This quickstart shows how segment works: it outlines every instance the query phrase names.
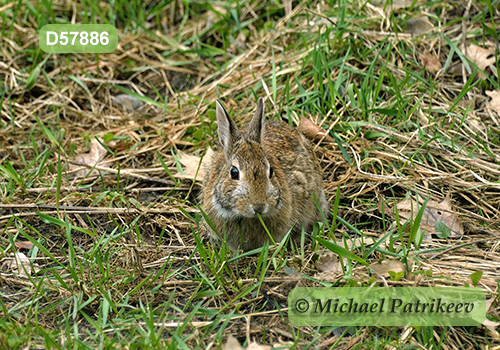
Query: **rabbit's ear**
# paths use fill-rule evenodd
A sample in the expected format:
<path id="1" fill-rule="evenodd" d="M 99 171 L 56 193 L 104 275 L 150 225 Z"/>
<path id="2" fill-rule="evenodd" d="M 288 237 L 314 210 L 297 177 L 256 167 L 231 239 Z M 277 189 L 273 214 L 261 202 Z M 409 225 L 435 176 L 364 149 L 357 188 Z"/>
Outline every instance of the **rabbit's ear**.
<path id="1" fill-rule="evenodd" d="M 218 131 L 219 139 L 224 149 L 226 156 L 230 154 L 232 150 L 233 144 L 241 138 L 240 133 L 236 125 L 232 119 L 231 119 L 221 103 L 218 101 L 216 101 L 216 115 L 218 126 Z"/>
<path id="2" fill-rule="evenodd" d="M 255 113 L 249 125 L 248 132 L 248 139 L 260 143 L 263 137 L 264 127 L 265 125 L 263 120 L 264 116 L 264 102 L 262 97 L 260 97 L 257 102 L 257 108 Z"/>

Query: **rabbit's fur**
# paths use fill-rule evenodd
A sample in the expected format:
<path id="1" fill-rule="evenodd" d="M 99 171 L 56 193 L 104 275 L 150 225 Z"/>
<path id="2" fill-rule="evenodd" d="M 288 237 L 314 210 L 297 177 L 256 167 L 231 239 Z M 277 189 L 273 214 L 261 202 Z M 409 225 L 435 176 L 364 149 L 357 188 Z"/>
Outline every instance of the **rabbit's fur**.
<path id="1" fill-rule="evenodd" d="M 247 251 L 260 247 L 270 238 L 256 214 L 260 214 L 264 223 L 277 243 L 293 228 L 292 234 L 301 232 L 303 226 L 308 231 L 316 221 L 323 221 L 313 196 L 315 196 L 325 216 L 328 215 L 328 206 L 323 189 L 322 172 L 319 163 L 309 142 L 304 136 L 289 125 L 280 121 L 264 121 L 264 106 L 263 99 L 259 98 L 255 114 L 248 126 L 239 130 L 222 105 L 217 102 L 216 111 L 220 146 L 213 154 L 207 165 L 204 186 L 201 196 L 202 207 L 216 232 L 207 223 L 206 228 L 213 235 L 225 240 L 232 250 L 240 248 Z"/>

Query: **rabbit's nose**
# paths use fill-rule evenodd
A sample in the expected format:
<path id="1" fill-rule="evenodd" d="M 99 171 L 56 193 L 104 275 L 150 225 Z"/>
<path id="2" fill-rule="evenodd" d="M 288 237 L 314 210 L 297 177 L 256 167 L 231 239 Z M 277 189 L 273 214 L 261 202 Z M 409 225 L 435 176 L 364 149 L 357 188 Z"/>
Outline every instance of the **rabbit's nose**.
<path id="1" fill-rule="evenodd" d="M 264 204 L 255 204 L 257 205 L 252 205 L 252 207 L 255 213 L 264 214 L 266 210 L 266 205 Z"/>

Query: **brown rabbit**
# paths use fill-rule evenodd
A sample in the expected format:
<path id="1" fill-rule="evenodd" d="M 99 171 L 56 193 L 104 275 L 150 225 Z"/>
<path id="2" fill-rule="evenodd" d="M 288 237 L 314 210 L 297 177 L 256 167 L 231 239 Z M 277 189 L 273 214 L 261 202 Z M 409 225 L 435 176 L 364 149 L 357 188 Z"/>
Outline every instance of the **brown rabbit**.
<path id="1" fill-rule="evenodd" d="M 280 121 L 264 121 L 264 106 L 263 99 L 259 97 L 256 111 L 248 127 L 239 130 L 220 103 L 216 102 L 216 113 L 220 146 L 213 154 L 207 163 L 204 187 L 201 197 L 202 207 L 216 232 L 210 226 L 206 225 L 211 234 L 224 240 L 233 251 L 237 249 L 250 250 L 260 247 L 270 238 L 256 214 L 259 214 L 275 242 L 279 242 L 293 227 L 292 234 L 301 232 L 303 226 L 308 231 L 316 221 L 322 221 L 322 217 L 314 199 L 315 195 L 325 216 L 328 216 L 328 204 L 325 197 L 322 180 L 322 172 L 316 157 L 308 140 L 291 126 Z"/>

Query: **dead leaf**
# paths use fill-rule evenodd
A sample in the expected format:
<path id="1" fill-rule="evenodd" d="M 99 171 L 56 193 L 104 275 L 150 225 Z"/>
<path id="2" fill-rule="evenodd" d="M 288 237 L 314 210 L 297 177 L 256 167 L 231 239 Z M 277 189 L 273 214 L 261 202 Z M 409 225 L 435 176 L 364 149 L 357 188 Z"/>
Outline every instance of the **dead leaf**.
<path id="1" fill-rule="evenodd" d="M 16 242 L 14 243 L 17 248 L 20 249 L 26 249 L 28 250 L 32 248 L 33 247 L 33 243 L 29 241 L 23 241 L 21 242 Z"/>
<path id="2" fill-rule="evenodd" d="M 320 258 L 316 262 L 316 266 L 319 271 L 324 272 L 333 272 L 337 273 L 342 271 L 339 262 L 337 255 L 332 252 L 327 252 L 323 254 L 322 254 Z"/>
<path id="3" fill-rule="evenodd" d="M 96 138 L 92 138 L 90 151 L 87 153 L 76 155 L 72 161 L 73 164 L 69 164 L 69 170 L 71 171 L 84 165 L 92 167 L 99 164 L 103 159 L 107 152 L 107 151 Z M 83 178 L 89 173 L 90 169 L 83 169 L 76 172 L 74 176 L 78 178 Z M 94 176 L 98 175 L 98 171 L 94 169 L 89 176 Z"/>
<path id="4" fill-rule="evenodd" d="M 405 8 L 407 8 L 415 4 L 415 6 L 422 2 L 421 0 L 414 1 L 410 0 L 394 0 L 389 2 L 384 0 L 377 0 L 369 3 L 375 6 L 393 10 L 394 11 Z"/>
<path id="5" fill-rule="evenodd" d="M 372 243 L 369 243 L 369 239 L 363 239 L 360 237 L 358 237 L 354 239 L 354 241 L 351 239 L 346 240 L 347 247 L 350 251 L 353 247 L 358 248 L 362 246 L 364 243 L 364 245 L 368 245 Z"/>
<path id="6" fill-rule="evenodd" d="M 476 106 L 476 99 L 474 98 L 472 99 L 460 99 L 456 105 L 464 109 L 475 110 Z"/>
<path id="7" fill-rule="evenodd" d="M 270 346 L 264 345 L 260 345 L 254 341 L 252 342 L 251 342 L 247 348 L 247 350 L 271 350 L 272 347 Z"/>
<path id="8" fill-rule="evenodd" d="M 228 337 L 225 345 L 223 345 L 222 350 L 242 350 L 242 348 L 238 341 L 234 336 L 230 335 Z"/>
<path id="9" fill-rule="evenodd" d="M 285 272 L 286 273 L 291 276 L 299 277 L 301 276 L 299 271 L 296 270 L 287 266 L 283 266 L 285 267 L 283 268 Z"/>
<path id="10" fill-rule="evenodd" d="M 7 271 L 27 277 L 34 271 L 35 273 L 40 270 L 37 263 L 32 264 L 29 259 L 25 254 L 20 252 L 16 252 L 12 257 L 6 258 L 2 260 L 1 270 Z"/>
<path id="11" fill-rule="evenodd" d="M 339 276 L 342 272 L 342 268 L 339 260 L 337 255 L 332 252 L 325 252 L 321 256 L 316 263 L 316 267 L 320 272 L 315 274 L 314 277 L 316 279 L 328 282 L 332 282 L 338 279 Z"/>
<path id="12" fill-rule="evenodd" d="M 496 298 L 493 297 L 486 301 L 486 312 L 488 313 L 490 309 L 492 306 L 492 304 L 496 302 Z"/>
<path id="13" fill-rule="evenodd" d="M 470 44 L 464 51 L 465 56 L 479 68 L 484 72 L 489 65 L 495 65 L 495 49 L 493 48 L 489 49 L 485 49 L 473 44 Z M 479 73 L 479 76 L 484 79 L 487 77 L 483 73 Z"/>
<path id="14" fill-rule="evenodd" d="M 405 33 L 411 33 L 413 37 L 414 36 L 418 36 L 426 33 L 431 31 L 434 27 L 433 25 L 426 16 L 422 16 L 424 17 L 419 17 L 411 18 L 406 21 L 406 28 Z"/>
<path id="15" fill-rule="evenodd" d="M 404 264 L 398 260 L 397 260 L 388 259 L 381 262 L 373 263 L 369 265 L 369 269 L 373 270 L 376 273 L 385 277 L 390 277 L 389 271 L 394 271 L 392 272 L 398 273 L 405 270 Z"/>
<path id="16" fill-rule="evenodd" d="M 498 77 L 498 71 L 495 65 L 491 64 L 493 65 L 489 65 L 489 67 L 492 72 L 497 79 Z"/>
<path id="17" fill-rule="evenodd" d="M 426 235 L 436 234 L 435 227 L 436 222 L 441 221 L 450 229 L 452 237 L 461 236 L 463 235 L 463 226 L 455 212 L 453 211 L 450 199 L 448 195 L 441 203 L 429 200 L 424 210 L 420 224 L 420 228 L 426 232 Z M 413 221 L 416 216 L 422 204 L 422 203 L 417 204 L 415 201 L 410 199 L 411 200 L 404 200 L 396 205 L 399 216 L 402 220 L 401 225 L 411 218 Z"/>
<path id="18" fill-rule="evenodd" d="M 181 151 L 178 152 L 179 156 L 180 156 L 179 161 L 183 166 L 184 174 L 178 173 L 174 174 L 174 177 L 193 180 L 196 176 L 196 180 L 202 182 L 204 179 L 206 171 L 206 164 L 211 157 L 213 153 L 209 147 L 202 161 L 200 166 L 200 157 L 198 156 L 187 154 Z"/>
<path id="19" fill-rule="evenodd" d="M 298 127 L 298 131 L 302 132 L 307 138 L 313 141 L 319 141 L 324 137 L 323 141 L 334 142 L 333 138 L 329 136 L 327 132 L 316 124 L 307 118 L 301 118 L 300 124 Z"/>
<path id="20" fill-rule="evenodd" d="M 121 94 L 116 96 L 112 96 L 112 103 L 126 112 L 132 112 L 136 110 L 137 110 L 144 105 L 144 102 L 134 97 L 127 94 Z"/>
<path id="21" fill-rule="evenodd" d="M 492 339 L 500 340 L 500 337 L 499 333 L 496 328 L 500 326 L 500 322 L 498 322 L 490 321 L 490 320 L 486 318 L 482 325 L 487 328 L 489 334 Z"/>
<path id="22" fill-rule="evenodd" d="M 486 96 L 487 94 L 490 98 L 491 96 L 491 100 L 486 103 L 486 107 L 500 114 L 500 90 L 495 90 L 493 91 L 486 91 Z"/>
<path id="23" fill-rule="evenodd" d="M 472 127 L 474 129 L 478 132 L 483 133 L 485 136 L 486 134 L 486 128 L 484 124 L 479 120 L 473 117 L 466 118 L 468 122 Z"/>
<path id="24" fill-rule="evenodd" d="M 434 74 L 438 72 L 442 67 L 441 63 L 438 57 L 435 53 L 430 53 L 429 51 L 425 51 L 423 54 L 419 55 L 419 57 L 424 68 L 427 72 Z"/>
<path id="25" fill-rule="evenodd" d="M 224 346 L 223 344 L 222 350 L 243 350 L 243 349 L 236 338 L 231 335 L 230 334 Z M 247 350 L 271 350 L 272 346 L 260 345 L 254 341 L 248 345 Z"/>

